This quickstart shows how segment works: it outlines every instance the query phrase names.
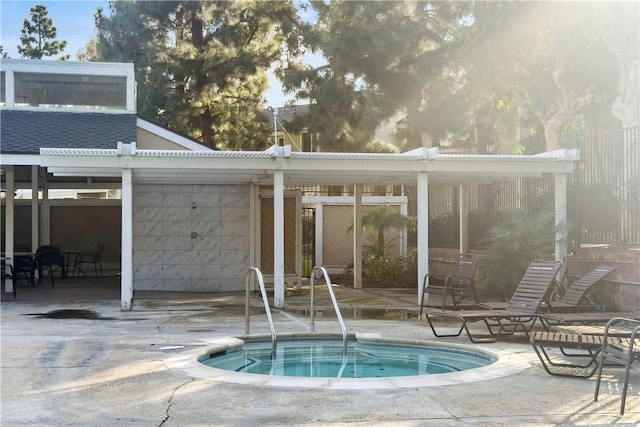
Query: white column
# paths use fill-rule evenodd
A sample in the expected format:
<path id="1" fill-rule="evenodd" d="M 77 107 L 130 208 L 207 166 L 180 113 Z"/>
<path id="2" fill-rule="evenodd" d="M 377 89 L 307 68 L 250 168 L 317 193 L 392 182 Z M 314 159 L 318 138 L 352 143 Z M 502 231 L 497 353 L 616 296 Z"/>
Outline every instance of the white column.
<path id="1" fill-rule="evenodd" d="M 459 250 L 460 254 L 468 252 L 469 241 L 468 214 L 467 191 L 467 187 L 461 184 L 459 187 Z"/>
<path id="2" fill-rule="evenodd" d="M 45 178 L 42 183 L 43 191 L 43 196 L 41 208 L 41 214 L 40 235 L 39 244 L 42 245 L 50 244 L 50 227 L 51 223 L 50 218 L 50 202 L 48 190 L 48 184 L 45 173 Z"/>
<path id="3" fill-rule="evenodd" d="M 323 205 L 322 203 L 315 203 L 315 251 L 314 256 L 316 265 L 312 267 L 323 265 Z"/>
<path id="4" fill-rule="evenodd" d="M 249 207 L 250 211 L 249 216 L 249 239 L 250 237 L 249 266 L 247 267 L 255 267 L 259 264 L 256 263 L 257 244 L 256 231 L 256 204 L 257 193 L 255 185 L 250 185 L 249 189 L 250 191 L 250 203 Z M 252 283 L 256 281 L 254 280 Z"/>
<path id="5" fill-rule="evenodd" d="M 133 295 L 133 201 L 132 169 L 122 169 L 122 211 L 121 262 L 121 310 L 127 311 L 132 309 Z"/>
<path id="6" fill-rule="evenodd" d="M 353 239 L 354 246 L 353 251 L 353 272 L 354 288 L 358 289 L 362 288 L 362 218 L 362 196 L 363 190 L 362 185 L 354 185 L 354 196 Z"/>
<path id="7" fill-rule="evenodd" d="M 567 197 L 566 193 L 567 181 L 567 174 L 559 173 L 554 174 L 555 198 L 555 259 L 561 261 L 565 260 L 567 253 L 568 234 L 567 219 Z"/>
<path id="8" fill-rule="evenodd" d="M 5 171 L 6 186 L 5 211 L 5 261 L 7 265 L 14 266 L 14 218 L 14 203 L 15 175 L 14 166 L 6 166 Z M 12 293 L 14 284 L 11 279 L 7 279 L 5 289 L 6 293 Z"/>
<path id="9" fill-rule="evenodd" d="M 32 201 L 31 208 L 31 248 L 34 253 L 39 245 L 39 227 L 38 204 L 38 181 L 39 167 L 35 165 L 31 165 L 31 179 Z"/>
<path id="10" fill-rule="evenodd" d="M 417 241 L 418 285 L 418 302 L 420 305 L 420 296 L 422 293 L 423 280 L 428 272 L 428 260 L 429 256 L 428 233 L 429 216 L 428 205 L 428 175 L 425 173 L 418 173 L 417 180 Z"/>
<path id="11" fill-rule="evenodd" d="M 274 306 L 277 308 L 284 308 L 284 293 L 285 289 L 284 274 L 284 182 L 284 176 L 283 171 L 275 171 L 274 174 Z"/>

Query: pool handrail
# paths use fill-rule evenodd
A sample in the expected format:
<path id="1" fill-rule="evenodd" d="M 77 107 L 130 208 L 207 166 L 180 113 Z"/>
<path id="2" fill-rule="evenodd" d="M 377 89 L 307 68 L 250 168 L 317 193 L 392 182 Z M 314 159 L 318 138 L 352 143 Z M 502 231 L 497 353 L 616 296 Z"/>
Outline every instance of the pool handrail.
<path id="1" fill-rule="evenodd" d="M 343 341 L 343 355 L 346 355 L 347 351 L 347 332 L 345 324 L 333 290 L 332 284 L 327 271 L 324 267 L 316 266 L 312 270 L 310 280 L 310 326 L 311 332 L 315 332 L 315 295 L 314 278 L 316 270 L 321 271 L 327 285 L 329 292 L 342 333 Z"/>
<path id="2" fill-rule="evenodd" d="M 275 357 L 277 345 L 277 336 L 272 317 L 264 281 L 261 271 L 255 267 L 250 267 L 246 277 L 245 313 L 245 334 L 250 334 L 250 288 L 252 273 L 258 282 L 262 297 L 271 333 L 272 341 L 272 358 Z"/>

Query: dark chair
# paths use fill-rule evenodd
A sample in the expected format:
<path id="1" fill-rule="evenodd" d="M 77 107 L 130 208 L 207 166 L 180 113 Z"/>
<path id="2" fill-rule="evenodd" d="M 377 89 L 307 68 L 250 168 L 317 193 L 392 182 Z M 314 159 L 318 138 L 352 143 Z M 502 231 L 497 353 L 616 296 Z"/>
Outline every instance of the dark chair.
<path id="1" fill-rule="evenodd" d="M 32 287 L 35 287 L 35 273 L 36 267 L 34 258 L 30 256 L 14 256 L 14 263 L 15 281 L 16 285 L 21 280 L 21 276 L 23 277 L 30 283 Z"/>
<path id="2" fill-rule="evenodd" d="M 460 336 L 462 332 L 466 331 L 468 338 L 473 342 L 493 342 L 501 336 L 511 335 L 518 331 L 523 331 L 529 339 L 529 333 L 533 328 L 539 316 L 538 309 L 555 278 L 563 262 L 555 261 L 534 260 L 529 266 L 505 309 L 461 310 L 430 309 L 426 311 L 426 318 L 435 336 L 440 337 L 453 337 Z M 433 317 L 440 317 L 456 319 L 461 323 L 459 330 L 453 333 L 440 333 L 436 330 L 436 326 Z M 484 322 L 489 334 L 481 337 L 469 330 L 468 324 L 475 322 Z"/>
<path id="3" fill-rule="evenodd" d="M 15 244 L 14 247 L 14 253 L 17 252 L 30 252 L 31 250 L 30 246 L 25 244 Z"/>
<path id="4" fill-rule="evenodd" d="M 450 293 L 453 304 L 453 308 L 457 308 L 459 301 L 470 296 L 475 304 L 477 302 L 477 298 L 475 290 L 475 274 L 479 256 L 471 254 L 460 254 L 456 261 L 441 260 L 429 259 L 429 272 L 424 278 L 421 291 L 421 315 L 424 304 L 424 300 L 425 294 L 429 294 L 433 292 L 441 292 L 443 296 L 442 308 L 446 309 L 447 297 Z M 456 295 L 460 296 L 459 300 L 456 300 Z"/>
<path id="5" fill-rule="evenodd" d="M 98 276 L 98 266 L 100 271 L 100 277 L 103 273 L 101 261 L 101 257 L 105 247 L 105 243 L 99 243 L 96 250 L 93 254 L 81 253 L 77 255 L 75 260 L 74 267 L 74 272 L 78 274 L 83 273 L 81 274 L 86 275 L 85 271 L 82 268 L 82 264 L 93 264 L 94 266 L 95 275 Z"/>
<path id="6" fill-rule="evenodd" d="M 605 330 L 602 347 L 600 353 L 594 400 L 597 401 L 598 399 L 603 367 L 607 361 L 624 366 L 625 370 L 623 377 L 620 411 L 620 415 L 624 415 L 626 398 L 629 381 L 629 375 L 632 364 L 636 361 L 640 361 L 640 321 L 626 318 L 613 318 L 607 324 Z M 624 341 L 608 340 L 610 330 L 616 327 L 618 323 L 623 323 L 636 326 L 631 333 L 629 341 Z"/>
<path id="7" fill-rule="evenodd" d="M 42 279 L 42 274 L 45 269 L 47 270 L 51 279 L 51 285 L 54 286 L 54 272 L 59 268 L 63 273 L 64 266 L 64 262 L 60 246 L 56 245 L 43 245 L 38 248 L 34 257 L 35 266 L 38 270 L 40 279 Z"/>
<path id="8" fill-rule="evenodd" d="M 14 297 L 17 297 L 15 278 L 13 267 L 9 264 L 6 264 L 4 260 L 3 260 L 0 266 L 0 278 L 5 288 L 6 293 L 6 288 L 7 280 L 11 280 L 13 283 L 13 293 Z"/>

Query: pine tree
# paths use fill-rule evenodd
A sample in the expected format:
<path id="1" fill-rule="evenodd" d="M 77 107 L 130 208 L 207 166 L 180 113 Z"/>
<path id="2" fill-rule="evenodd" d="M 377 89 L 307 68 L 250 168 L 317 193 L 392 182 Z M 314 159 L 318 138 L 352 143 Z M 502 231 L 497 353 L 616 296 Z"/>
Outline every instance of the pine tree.
<path id="1" fill-rule="evenodd" d="M 53 56 L 58 54 L 65 49 L 67 42 L 55 40 L 57 36 L 57 29 L 53 26 L 52 19 L 48 17 L 48 13 L 47 8 L 43 5 L 36 5 L 30 8 L 31 20 L 24 20 L 20 38 L 22 45 L 18 45 L 18 51 L 23 58 L 36 59 L 41 59 L 46 56 Z M 65 55 L 59 59 L 68 59 L 70 55 Z"/>

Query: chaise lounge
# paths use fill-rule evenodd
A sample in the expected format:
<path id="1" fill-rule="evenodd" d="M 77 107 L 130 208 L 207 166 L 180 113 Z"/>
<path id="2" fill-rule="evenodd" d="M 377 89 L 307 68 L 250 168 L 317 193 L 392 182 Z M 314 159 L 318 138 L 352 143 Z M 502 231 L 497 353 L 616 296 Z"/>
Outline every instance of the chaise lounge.
<path id="1" fill-rule="evenodd" d="M 426 311 L 426 319 L 431 329 L 436 337 L 458 337 L 465 330 L 471 342 L 495 342 L 500 336 L 511 335 L 518 331 L 524 332 L 529 339 L 529 334 L 539 316 L 538 310 L 557 274 L 562 264 L 562 261 L 554 261 L 534 260 L 529 266 L 518 286 L 519 292 L 514 294 L 504 309 L 459 310 L 449 310 L 431 309 Z M 434 322 L 435 318 L 455 319 L 461 322 L 459 329 L 453 333 L 442 333 L 437 330 Z M 483 322 L 488 330 L 488 335 L 475 334 L 469 329 L 468 323 Z"/>

